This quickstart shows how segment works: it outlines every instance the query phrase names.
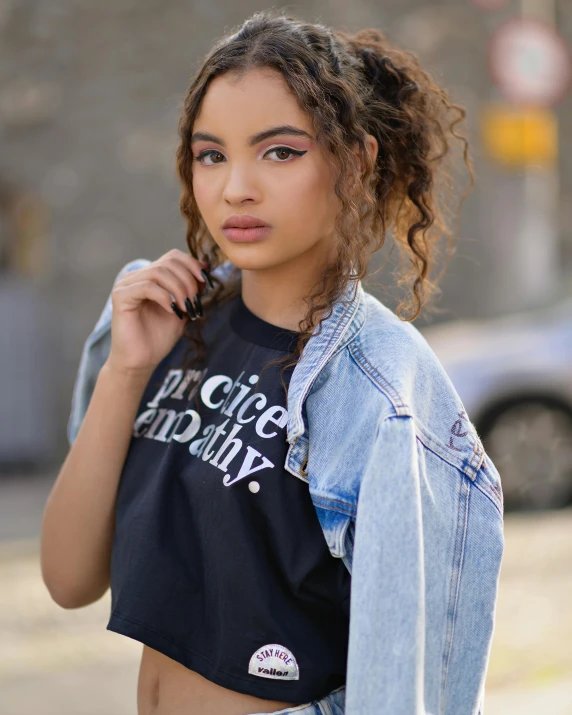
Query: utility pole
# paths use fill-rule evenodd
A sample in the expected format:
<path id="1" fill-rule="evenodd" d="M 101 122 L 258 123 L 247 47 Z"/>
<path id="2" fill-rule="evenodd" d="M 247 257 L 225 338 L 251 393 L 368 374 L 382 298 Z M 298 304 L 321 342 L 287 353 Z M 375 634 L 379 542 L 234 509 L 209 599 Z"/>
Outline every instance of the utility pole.
<path id="1" fill-rule="evenodd" d="M 539 165 L 526 163 L 524 168 L 523 185 L 522 218 L 520 224 L 519 256 L 516 258 L 522 269 L 522 293 L 521 297 L 524 307 L 546 302 L 556 293 L 561 279 L 560 266 L 559 194 L 560 190 L 558 157 L 557 153 L 553 160 Z M 521 0 L 520 16 L 538 19 L 554 29 L 556 25 L 555 0 Z M 557 116 L 553 113 L 552 120 L 557 128 Z"/>
<path id="2" fill-rule="evenodd" d="M 491 38 L 488 50 L 489 68 L 495 87 L 492 100 L 484 107 L 481 124 L 483 145 L 493 160 L 487 167 L 488 179 L 483 185 L 485 208 L 482 215 L 489 276 L 482 298 L 488 313 L 508 312 L 547 303 L 558 294 L 561 278 L 560 261 L 558 121 L 554 108 L 567 89 L 572 72 L 569 49 L 557 29 L 555 0 L 519 0 L 518 13 L 498 25 Z"/>

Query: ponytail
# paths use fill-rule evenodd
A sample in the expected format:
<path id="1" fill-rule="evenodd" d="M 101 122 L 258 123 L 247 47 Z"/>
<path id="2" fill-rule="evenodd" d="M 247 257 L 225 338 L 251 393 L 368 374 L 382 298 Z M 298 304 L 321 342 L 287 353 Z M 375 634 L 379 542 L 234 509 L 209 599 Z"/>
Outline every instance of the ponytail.
<path id="1" fill-rule="evenodd" d="M 393 47 L 378 29 L 366 29 L 351 35 L 340 31 L 333 33 L 350 55 L 356 58 L 363 80 L 362 92 L 365 115 L 363 122 L 367 131 L 377 139 L 379 148 L 375 169 L 376 177 L 375 186 L 376 200 L 387 207 L 382 219 L 386 229 L 391 223 L 395 241 L 400 249 L 403 266 L 398 285 L 411 285 L 412 297 L 400 306 L 400 310 L 409 309 L 411 320 L 418 316 L 422 306 L 437 290 L 437 284 L 447 266 L 445 262 L 439 275 L 429 281 L 429 273 L 437 254 L 436 245 L 442 235 L 448 239 L 447 260 L 453 255 L 452 232 L 448 220 L 448 199 L 455 193 L 449 172 L 442 164 L 451 147 L 451 137 L 461 142 L 464 162 L 470 175 L 469 187 L 460 200 L 459 208 L 474 184 L 474 174 L 466 138 L 456 132 L 455 126 L 466 118 L 465 108 L 452 103 L 446 91 L 439 86 L 414 55 Z"/>

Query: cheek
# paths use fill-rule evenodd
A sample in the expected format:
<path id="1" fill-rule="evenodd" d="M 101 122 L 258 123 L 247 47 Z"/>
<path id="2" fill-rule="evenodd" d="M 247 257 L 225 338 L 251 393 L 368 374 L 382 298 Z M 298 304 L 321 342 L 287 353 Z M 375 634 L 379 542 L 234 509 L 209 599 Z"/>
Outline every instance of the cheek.
<path id="1" fill-rule="evenodd" d="M 199 173 L 193 175 L 192 188 L 195 199 L 200 211 L 205 217 L 215 205 L 217 201 L 217 189 L 212 181 L 205 180 L 205 177 Z"/>
<path id="2" fill-rule="evenodd" d="M 296 230 L 304 229 L 302 235 L 307 234 L 310 228 L 320 233 L 329 225 L 336 211 L 337 204 L 334 189 L 334 185 L 329 168 L 321 165 L 311 164 L 288 176 L 288 181 L 281 181 L 280 187 L 275 187 L 277 196 L 285 224 Z"/>

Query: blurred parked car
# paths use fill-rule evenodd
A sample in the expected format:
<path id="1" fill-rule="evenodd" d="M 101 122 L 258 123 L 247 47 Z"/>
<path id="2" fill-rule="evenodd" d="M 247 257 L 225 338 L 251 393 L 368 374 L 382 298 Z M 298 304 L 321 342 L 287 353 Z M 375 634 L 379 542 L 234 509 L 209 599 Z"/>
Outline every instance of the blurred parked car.
<path id="1" fill-rule="evenodd" d="M 420 328 L 445 368 L 500 475 L 507 510 L 555 508 L 572 504 L 572 298 L 567 298 L 556 305 L 486 320 L 451 321 Z"/>

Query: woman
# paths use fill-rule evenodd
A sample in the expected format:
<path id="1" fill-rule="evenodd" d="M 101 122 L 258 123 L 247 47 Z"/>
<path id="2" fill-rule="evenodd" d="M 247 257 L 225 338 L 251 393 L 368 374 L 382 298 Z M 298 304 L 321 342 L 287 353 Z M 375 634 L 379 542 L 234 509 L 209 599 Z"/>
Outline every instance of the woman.
<path id="1" fill-rule="evenodd" d="M 375 29 L 351 35 L 277 14 L 259 12 L 216 44 L 191 82 L 182 110 L 177 166 L 183 189 L 180 205 L 187 222 L 188 253 L 173 248 L 154 261 L 139 258 L 123 267 L 81 357 L 69 425 L 70 449 L 47 503 L 42 530 L 42 572 L 52 598 L 64 608 L 82 607 L 101 597 L 111 585 L 112 608 L 108 628 L 143 643 L 137 698 L 139 715 L 238 715 L 272 713 L 372 715 L 477 714 L 481 710 L 502 550 L 502 497 L 499 478 L 440 363 L 412 323 L 437 286 L 430 272 L 446 225 L 440 191 L 451 138 L 460 138 L 470 173 L 466 143 L 454 130 L 464 114 L 409 53 L 397 50 Z M 361 287 L 370 256 L 383 245 L 389 231 L 403 258 L 399 283 L 411 290 L 395 314 Z"/>

